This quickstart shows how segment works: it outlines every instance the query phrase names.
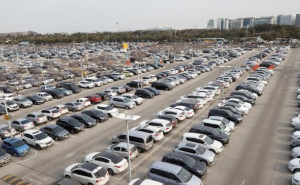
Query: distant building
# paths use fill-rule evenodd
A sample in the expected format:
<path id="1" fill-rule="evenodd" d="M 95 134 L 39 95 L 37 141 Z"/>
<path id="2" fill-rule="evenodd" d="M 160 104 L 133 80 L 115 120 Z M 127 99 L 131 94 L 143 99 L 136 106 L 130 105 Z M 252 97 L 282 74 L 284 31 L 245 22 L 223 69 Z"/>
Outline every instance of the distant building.
<path id="1" fill-rule="evenodd" d="M 229 29 L 229 19 L 227 18 L 218 18 L 217 21 L 217 29 L 225 30 Z"/>
<path id="2" fill-rule="evenodd" d="M 252 27 L 253 27 L 254 19 L 256 18 L 252 17 L 247 17 L 249 18 L 243 18 L 243 28 Z"/>
<path id="3" fill-rule="evenodd" d="M 207 24 L 207 29 L 217 29 L 217 20 L 215 19 L 209 19 L 208 23 Z"/>
<path id="4" fill-rule="evenodd" d="M 295 24 L 296 16 L 295 14 L 290 14 L 288 15 L 278 15 L 277 18 L 277 24 L 282 25 L 293 25 Z"/>
<path id="5" fill-rule="evenodd" d="M 255 18 L 254 21 L 253 25 L 256 26 L 254 25 L 269 24 L 276 24 L 276 21 L 275 16 L 267 16 L 269 17 L 265 17 Z"/>
<path id="6" fill-rule="evenodd" d="M 295 23 L 296 26 L 300 26 L 300 14 L 296 14 Z"/>
<path id="7" fill-rule="evenodd" d="M 172 30 L 172 27 L 155 27 L 153 28 L 149 28 L 146 30 L 159 31 L 168 30 Z"/>
<path id="8" fill-rule="evenodd" d="M 229 24 L 229 29 L 241 29 L 243 26 L 243 19 L 242 18 L 238 18 L 234 20 L 231 20 Z"/>

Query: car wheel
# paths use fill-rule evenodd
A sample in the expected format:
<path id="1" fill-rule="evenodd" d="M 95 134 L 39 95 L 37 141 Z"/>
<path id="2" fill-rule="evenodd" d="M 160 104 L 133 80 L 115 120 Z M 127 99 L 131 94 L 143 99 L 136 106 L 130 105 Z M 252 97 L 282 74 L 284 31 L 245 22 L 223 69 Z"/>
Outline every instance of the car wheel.
<path id="1" fill-rule="evenodd" d="M 48 120 L 51 121 L 52 119 L 52 117 L 48 117 Z"/>
<path id="2" fill-rule="evenodd" d="M 65 175 L 65 178 L 70 179 L 72 178 L 68 175 Z"/>
<path id="3" fill-rule="evenodd" d="M 114 107 L 114 104 L 111 104 L 112 107 Z"/>
<path id="4" fill-rule="evenodd" d="M 98 123 L 101 122 L 101 119 L 96 119 L 96 120 Z"/>
<path id="5" fill-rule="evenodd" d="M 199 161 L 207 166 L 208 164 L 205 160 L 201 160 Z"/>
<path id="6" fill-rule="evenodd" d="M 24 108 L 24 104 L 23 106 L 21 103 L 20 108 Z"/>
<path id="7" fill-rule="evenodd" d="M 127 106 L 125 106 L 125 109 L 129 109 L 129 107 Z"/>
<path id="8" fill-rule="evenodd" d="M 295 172 L 300 172 L 300 169 L 296 169 L 292 172 L 297 173 Z"/>
<path id="9" fill-rule="evenodd" d="M 113 170 L 109 168 L 108 170 L 107 168 L 108 173 L 113 176 L 114 175 L 114 171 Z"/>
<path id="10" fill-rule="evenodd" d="M 75 112 L 77 110 L 74 108 L 72 108 L 72 111 Z"/>
<path id="11" fill-rule="evenodd" d="M 148 94 L 147 98 L 150 99 L 150 96 Z"/>
<path id="12" fill-rule="evenodd" d="M 38 144 L 37 143 L 36 148 L 39 150 L 41 150 L 41 146 Z"/>
<path id="13" fill-rule="evenodd" d="M 166 87 L 165 90 L 169 90 L 170 89 Z"/>
<path id="14" fill-rule="evenodd" d="M 75 134 L 75 130 L 74 131 L 73 129 L 69 131 L 73 134 Z"/>
<path id="15" fill-rule="evenodd" d="M 137 150 L 140 154 L 141 153 L 144 151 L 142 149 L 138 147 Z"/>
<path id="16" fill-rule="evenodd" d="M 17 153 L 13 153 L 14 156 L 17 157 L 18 157 L 18 154 Z"/>
<path id="17" fill-rule="evenodd" d="M 92 183 L 88 183 L 88 185 L 94 185 Z"/>
<path id="18" fill-rule="evenodd" d="M 23 132 L 23 129 L 21 128 L 16 129 L 19 131 L 17 132 Z"/>
<path id="19" fill-rule="evenodd" d="M 37 126 L 38 125 L 36 121 L 34 121 L 34 126 Z"/>
<path id="20" fill-rule="evenodd" d="M 109 112 L 108 115 L 109 117 L 113 117 L 112 116 Z"/>
<path id="21" fill-rule="evenodd" d="M 58 141 L 60 139 L 57 137 L 58 136 L 54 137 L 54 140 Z"/>

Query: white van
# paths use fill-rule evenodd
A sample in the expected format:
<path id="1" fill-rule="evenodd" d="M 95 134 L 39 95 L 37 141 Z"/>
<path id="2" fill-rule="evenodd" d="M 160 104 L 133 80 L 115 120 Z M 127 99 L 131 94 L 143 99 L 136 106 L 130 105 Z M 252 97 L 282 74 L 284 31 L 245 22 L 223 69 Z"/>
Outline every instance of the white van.
<path id="1" fill-rule="evenodd" d="M 208 119 L 204 119 L 201 124 L 202 126 L 206 126 L 214 128 L 220 131 L 229 135 L 230 135 L 230 128 L 222 122 L 221 121 Z"/>

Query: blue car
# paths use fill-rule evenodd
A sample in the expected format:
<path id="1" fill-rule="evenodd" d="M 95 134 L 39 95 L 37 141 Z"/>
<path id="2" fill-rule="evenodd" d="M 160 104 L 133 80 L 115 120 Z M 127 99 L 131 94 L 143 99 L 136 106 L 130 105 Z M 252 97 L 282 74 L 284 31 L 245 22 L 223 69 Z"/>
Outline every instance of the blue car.
<path id="1" fill-rule="evenodd" d="M 30 147 L 23 141 L 22 140 L 17 138 L 12 137 L 10 138 L 4 139 L 2 144 L 1 146 L 6 152 L 11 154 L 15 156 L 16 157 L 23 156 L 30 152 Z"/>
<path id="2" fill-rule="evenodd" d="M 149 91 L 154 93 L 156 95 L 154 96 L 160 95 L 160 91 L 152 87 L 145 87 L 144 89 L 150 90 Z"/>

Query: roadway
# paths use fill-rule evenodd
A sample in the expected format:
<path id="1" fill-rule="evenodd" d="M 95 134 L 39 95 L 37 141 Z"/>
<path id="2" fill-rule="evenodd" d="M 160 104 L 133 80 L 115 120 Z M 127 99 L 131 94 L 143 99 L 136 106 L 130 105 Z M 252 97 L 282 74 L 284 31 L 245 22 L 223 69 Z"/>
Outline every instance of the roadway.
<path id="1" fill-rule="evenodd" d="M 54 180 L 62 178 L 63 171 L 67 166 L 77 162 L 83 162 L 84 156 L 92 152 L 99 151 L 103 151 L 110 143 L 111 138 L 117 134 L 125 131 L 125 123 L 115 118 L 113 118 L 105 122 L 99 124 L 93 128 L 87 129 L 81 133 L 72 135 L 67 140 L 56 142 L 49 148 L 39 151 L 34 148 L 27 156 L 18 158 L 12 157 L 13 162 L 3 168 L 0 172 L 0 178 L 8 174 L 13 174 L 38 185 L 48 184 Z M 140 115 L 141 119 L 129 123 L 131 127 L 138 125 L 140 121 L 153 118 L 156 113 L 163 108 L 168 107 L 170 103 L 175 101 L 181 96 L 193 91 L 197 87 L 202 86 L 213 80 L 223 73 L 223 69 L 214 69 L 214 71 L 202 74 L 197 78 L 177 87 L 171 91 L 163 91 L 161 95 L 145 101 L 145 103 L 133 109 L 128 111 L 128 114 Z M 191 125 L 199 123 L 199 117 L 208 115 L 205 112 L 209 110 L 207 106 L 201 109 L 193 119 L 189 119 L 180 124 L 172 133 L 167 135 L 163 140 L 155 144 L 155 146 L 151 151 L 141 154 L 138 158 L 133 160 L 134 171 L 133 172 L 134 177 L 139 177 L 144 178 L 147 170 L 154 160 L 160 160 L 163 154 L 167 152 L 171 152 L 173 147 L 178 143 L 181 136 Z M 35 111 L 58 104 L 61 104 L 92 93 L 103 90 L 115 85 L 121 85 L 137 77 L 131 77 L 96 89 L 84 90 L 79 94 L 73 95 L 59 100 L 55 100 L 39 106 L 34 106 L 30 108 L 12 113 L 14 119 Z M 109 185 L 126 184 L 129 173 L 125 172 L 110 178 Z M 237 59 L 230 61 L 228 65 L 234 66 L 238 66 L 245 60 L 250 57 L 253 53 L 249 52 Z M 213 167 L 222 168 L 222 163 L 218 161 L 211 167 L 209 167 L 208 176 L 204 181 L 207 185 L 206 180 L 219 174 L 213 171 Z M 218 159 L 228 155 L 228 148 L 235 145 L 231 140 L 231 144 L 226 148 L 222 154 L 218 155 Z M 169 67 L 177 65 L 183 62 L 178 62 L 167 66 Z M 232 141 L 240 128 L 238 128 L 233 135 Z M 158 70 L 151 72 L 155 74 Z M 241 125 L 248 125 L 243 123 Z"/>

